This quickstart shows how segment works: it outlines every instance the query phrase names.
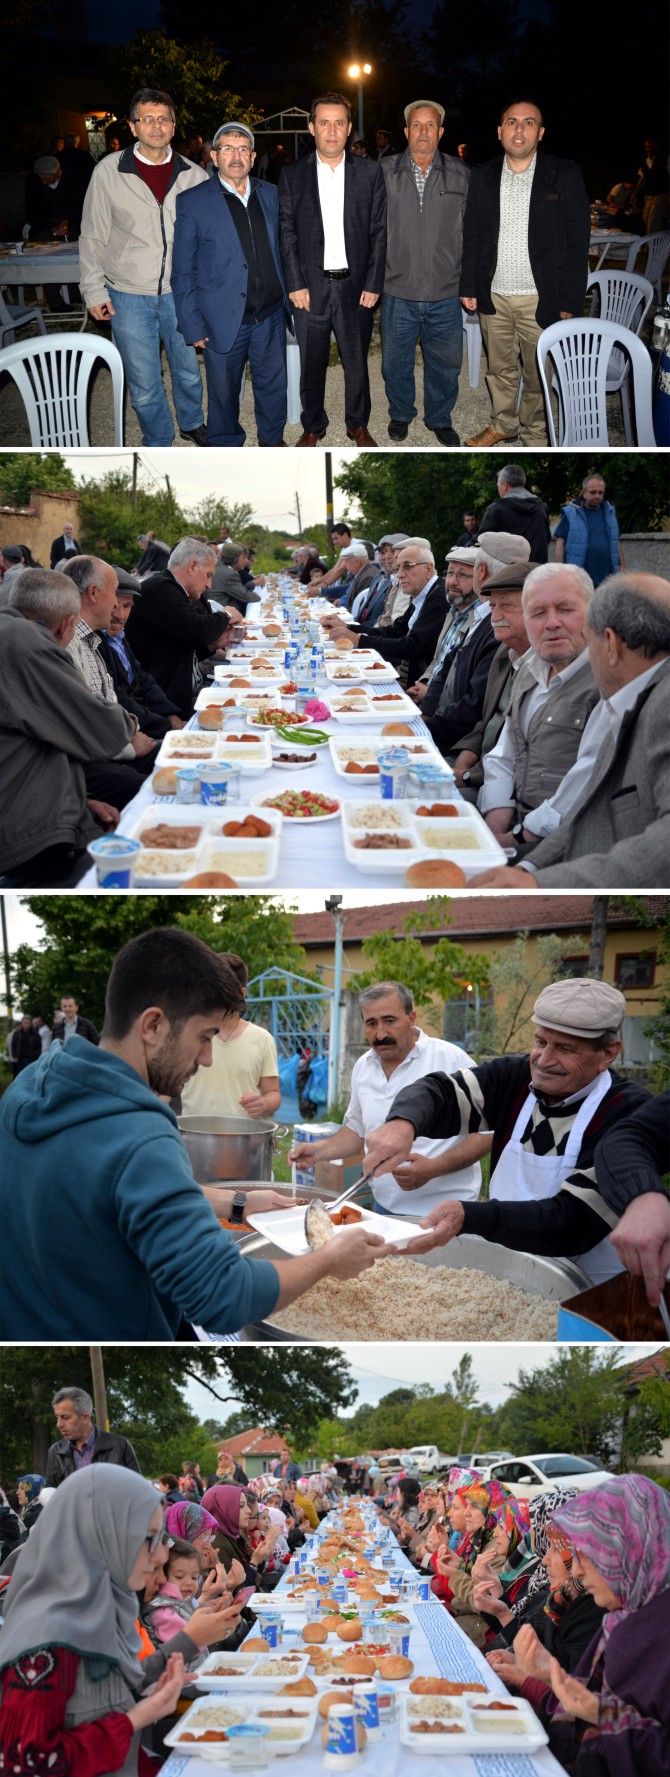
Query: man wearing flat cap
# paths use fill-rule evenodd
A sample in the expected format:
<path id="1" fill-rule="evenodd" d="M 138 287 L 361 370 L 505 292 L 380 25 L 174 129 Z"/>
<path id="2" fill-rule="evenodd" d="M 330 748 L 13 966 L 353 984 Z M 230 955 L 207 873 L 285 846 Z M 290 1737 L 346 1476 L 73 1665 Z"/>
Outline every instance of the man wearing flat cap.
<path id="1" fill-rule="evenodd" d="M 30 238 L 37 241 L 52 241 L 56 239 L 74 241 L 78 239 L 82 217 L 83 191 L 80 182 L 72 171 L 64 169 L 59 159 L 51 155 L 43 155 L 36 159 L 26 179 L 25 192 L 26 219 L 30 226 Z"/>
<path id="2" fill-rule="evenodd" d="M 210 446 L 243 447 L 246 435 L 238 417 L 245 364 L 251 367 L 258 445 L 282 446 L 287 408 L 286 333 L 293 325 L 279 248 L 279 200 L 275 185 L 251 176 L 256 156 L 253 133 L 246 124 L 230 121 L 216 131 L 211 150 L 216 175 L 200 186 L 182 193 L 177 200 L 172 280 L 178 323 L 185 340 L 203 349 L 208 391 L 208 435 Z"/>
<path id="3" fill-rule="evenodd" d="M 463 318 L 459 295 L 464 215 L 471 170 L 460 159 L 446 154 L 438 147 L 443 133 L 444 107 L 436 101 L 416 99 L 404 108 L 407 149 L 382 161 L 387 195 L 387 252 L 381 315 L 382 337 L 382 367 L 390 416 L 388 431 L 391 441 L 403 441 L 416 414 L 414 369 L 417 344 L 422 344 L 425 424 L 443 446 L 458 446 L 459 438 L 451 423 L 463 353 Z"/>
<path id="4" fill-rule="evenodd" d="M 142 589 L 140 580 L 120 567 L 113 567 L 117 580 L 116 602 L 106 629 L 101 632 L 100 653 L 109 672 L 118 702 L 137 717 L 142 731 L 155 738 L 161 738 L 172 729 L 184 727 L 183 718 L 151 673 L 142 666 L 125 635 L 125 626 L 132 609 L 141 600 Z"/>
<path id="5" fill-rule="evenodd" d="M 468 733 L 463 733 L 456 744 L 453 765 L 457 783 L 466 799 L 475 802 L 484 781 L 483 760 L 499 738 L 511 699 L 515 675 L 529 647 L 521 595 L 526 578 L 536 564 L 528 560 L 518 560 L 488 576 L 481 585 L 480 597 L 489 607 L 492 632 L 498 645 L 490 663 L 480 715 Z"/>
<path id="6" fill-rule="evenodd" d="M 491 627 L 489 605 L 481 598 L 476 576 L 480 549 L 454 547 L 447 553 L 445 583 L 452 621 L 444 626 L 425 690 L 421 681 L 410 689 L 420 703 L 422 716 L 433 738 L 445 757 L 451 754 L 462 732 L 478 718 L 481 710 L 490 665 L 496 650 L 496 640 Z"/>
<path id="7" fill-rule="evenodd" d="M 427 1234 L 408 1244 L 407 1251 L 427 1251 L 461 1233 L 474 1234 L 515 1250 L 574 1258 L 593 1284 L 605 1281 L 623 1268 L 608 1236 L 620 1217 L 599 1193 L 594 1158 L 598 1143 L 615 1123 L 648 1102 L 651 1094 L 613 1069 L 622 1047 L 619 1034 L 626 1007 L 624 995 L 606 982 L 589 978 L 568 978 L 544 987 L 535 1003 L 531 1020 L 537 1029 L 529 1055 L 507 1055 L 452 1074 L 431 1073 L 402 1091 L 394 1100 L 385 1124 L 367 1138 L 366 1171 L 400 1173 L 418 1136 L 439 1139 L 492 1130 L 490 1201 L 474 1203 L 445 1202 L 422 1220 Z"/>

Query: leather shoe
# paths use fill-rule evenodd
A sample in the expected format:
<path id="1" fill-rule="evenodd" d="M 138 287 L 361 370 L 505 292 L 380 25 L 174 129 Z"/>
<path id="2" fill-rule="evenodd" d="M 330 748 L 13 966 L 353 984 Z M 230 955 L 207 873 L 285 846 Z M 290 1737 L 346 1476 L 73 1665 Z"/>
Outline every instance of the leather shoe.
<path id="1" fill-rule="evenodd" d="M 409 422 L 391 419 L 387 428 L 389 437 L 393 440 L 403 440 L 407 437 L 409 428 Z"/>
<path id="2" fill-rule="evenodd" d="M 347 427 L 347 437 L 356 443 L 357 447 L 371 447 L 378 448 L 377 443 L 371 435 L 366 425 L 363 425 L 351 430 Z"/>
<path id="3" fill-rule="evenodd" d="M 458 434 L 453 428 L 441 427 L 429 428 L 441 444 L 446 447 L 456 447 L 460 445 L 460 440 Z"/>
<path id="4" fill-rule="evenodd" d="M 488 448 L 503 444 L 518 443 L 518 438 L 499 434 L 495 429 L 493 425 L 489 425 L 480 433 L 465 440 L 465 445 L 482 448 Z"/>
<path id="5" fill-rule="evenodd" d="M 318 433 L 304 431 L 301 436 L 297 441 L 295 448 L 306 447 L 316 447 L 325 433 L 323 432 Z"/>
<path id="6" fill-rule="evenodd" d="M 285 448 L 287 447 L 284 439 L 278 440 L 270 443 L 259 438 L 257 440 L 257 444 L 259 448 Z"/>
<path id="7" fill-rule="evenodd" d="M 180 438 L 192 440 L 196 446 L 203 448 L 208 446 L 207 425 L 203 424 L 189 431 L 180 430 Z"/>

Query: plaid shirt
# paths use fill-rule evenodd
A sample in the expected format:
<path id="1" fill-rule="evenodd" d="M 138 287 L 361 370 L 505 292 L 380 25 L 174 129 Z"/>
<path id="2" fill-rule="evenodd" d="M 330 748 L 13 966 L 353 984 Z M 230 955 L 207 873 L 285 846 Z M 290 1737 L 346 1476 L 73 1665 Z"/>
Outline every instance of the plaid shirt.
<path id="1" fill-rule="evenodd" d="M 80 618 L 68 650 L 92 693 L 106 703 L 115 705 L 118 701 L 111 676 L 98 654 L 102 637 L 96 632 L 92 631 L 84 619 Z"/>
<path id="2" fill-rule="evenodd" d="M 423 207 L 423 199 L 426 182 L 432 170 L 433 163 L 431 162 L 424 174 L 421 169 L 410 154 L 410 163 L 416 184 L 421 210 Z"/>

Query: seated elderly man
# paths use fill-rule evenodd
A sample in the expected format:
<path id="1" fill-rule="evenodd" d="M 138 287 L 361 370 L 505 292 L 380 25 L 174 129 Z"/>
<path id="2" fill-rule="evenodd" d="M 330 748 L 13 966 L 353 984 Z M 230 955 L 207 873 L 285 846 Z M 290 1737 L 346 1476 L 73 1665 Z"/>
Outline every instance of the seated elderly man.
<path id="1" fill-rule="evenodd" d="M 86 846 L 101 830 L 94 816 L 104 825 L 115 825 L 116 811 L 87 801 L 86 765 L 113 758 L 136 737 L 136 720 L 116 703 L 104 703 L 89 690 L 66 649 L 79 620 L 80 602 L 76 587 L 64 574 L 41 570 L 25 570 L 13 587 L 9 607 L 0 612 L 0 644 L 4 666 L 0 680 L 0 780 L 3 785 L 0 820 L 0 864 L 6 887 L 70 887 L 79 880 L 87 865 Z"/>
<path id="2" fill-rule="evenodd" d="M 444 626 L 428 682 L 420 681 L 410 689 L 420 703 L 421 713 L 434 740 L 444 755 L 450 754 L 461 732 L 477 718 L 481 710 L 490 662 L 496 650 L 496 641 L 491 627 L 489 605 L 480 598 L 480 585 L 486 576 L 488 559 L 483 551 L 457 547 L 448 553 L 445 584 L 452 616 Z"/>
<path id="3" fill-rule="evenodd" d="M 524 560 L 509 565 L 485 579 L 480 594 L 489 604 L 492 630 L 498 645 L 490 664 L 480 715 L 470 732 L 459 739 L 453 763 L 457 783 L 466 799 L 475 802 L 484 781 L 484 760 L 498 740 L 509 708 L 515 676 L 528 650 L 528 640 L 521 596 L 526 579 L 536 564 Z M 518 540 L 526 547 L 525 540 Z"/>
<path id="4" fill-rule="evenodd" d="M 386 627 L 392 621 L 394 615 L 400 615 L 408 602 L 404 594 L 400 594 L 395 568 L 399 546 L 408 540 L 406 533 L 390 533 L 382 536 L 377 547 L 378 567 L 377 578 L 369 584 L 365 598 L 359 599 L 358 606 L 352 613 L 356 620 L 377 626 L 383 620 Z M 393 612 L 392 607 L 398 595 L 403 602 Z"/>
<path id="5" fill-rule="evenodd" d="M 165 570 L 151 574 L 143 581 L 141 605 L 132 610 L 127 627 L 130 642 L 142 665 L 152 673 L 184 718 L 191 716 L 197 693 L 204 681 L 202 662 L 209 662 L 223 644 L 225 633 L 239 613 L 237 609 L 215 612 L 205 595 L 210 590 L 217 559 L 215 547 L 200 539 L 186 537 L 172 550 Z"/>
<path id="6" fill-rule="evenodd" d="M 260 597 L 252 578 L 250 584 L 243 579 L 241 570 L 248 566 L 248 555 L 244 547 L 230 539 L 225 541 L 221 547 L 212 578 L 211 591 L 213 599 L 230 612 L 244 614 L 249 604 L 259 601 Z"/>
<path id="7" fill-rule="evenodd" d="M 383 632 L 370 623 L 350 625 L 335 615 L 327 615 L 321 621 L 333 639 L 348 635 L 356 648 L 362 636 L 365 646 L 370 639 L 382 657 L 399 668 L 401 679 L 406 681 L 418 678 L 433 655 L 446 612 L 446 596 L 443 580 L 438 575 L 433 554 L 425 539 L 409 537 L 400 547 L 397 558 L 397 574 L 401 589 L 410 596 L 406 610 Z"/>
<path id="8" fill-rule="evenodd" d="M 478 877 L 477 886 L 523 887 L 654 888 L 670 886 L 670 583 L 658 576 L 628 573 L 609 577 L 595 592 L 588 608 L 586 631 L 590 661 L 602 700 L 590 716 L 575 765 L 560 787 L 565 800 L 574 791 L 578 798 L 553 832 L 539 843 L 519 868 L 503 868 Z"/>
<path id="9" fill-rule="evenodd" d="M 117 577 L 115 568 L 95 556 L 80 556 L 68 560 L 62 571 L 76 587 L 80 597 L 80 617 L 68 650 L 77 669 L 93 694 L 106 704 L 115 704 L 118 700 L 114 684 L 100 651 L 102 634 L 110 622 L 117 600 Z M 138 793 L 142 776 L 152 771 L 158 740 L 141 731 L 139 710 L 133 710 L 138 725 L 132 746 L 124 750 L 118 759 L 84 767 L 89 795 L 101 798 L 120 810 Z"/>
<path id="10" fill-rule="evenodd" d="M 411 993 L 403 983 L 388 981 L 366 989 L 360 996 L 361 1019 L 368 1051 L 355 1062 L 351 1079 L 351 1095 L 342 1128 L 333 1135 L 314 1143 L 297 1143 L 291 1153 L 298 1165 L 342 1158 L 353 1158 L 387 1113 L 398 1091 L 439 1068 L 446 1076 L 470 1065 L 466 1052 L 454 1044 L 429 1036 L 419 1028 Z M 375 1208 L 382 1213 L 419 1217 L 447 1198 L 476 1199 L 481 1183 L 479 1161 L 490 1145 L 487 1137 L 461 1130 L 459 1140 L 417 1142 L 403 1167 L 375 1177 Z"/>
<path id="11" fill-rule="evenodd" d="M 142 594 L 141 581 L 116 565 L 113 569 L 117 579 L 116 602 L 107 626 L 100 634 L 100 656 L 110 676 L 118 701 L 138 718 L 142 731 L 148 736 L 160 739 L 172 729 L 181 729 L 184 725 L 183 719 L 151 673 L 141 665 L 125 637 L 125 626 L 136 599 L 140 599 Z"/>
<path id="12" fill-rule="evenodd" d="M 499 740 L 487 756 L 478 805 L 495 835 L 502 840 L 521 839 L 532 810 L 534 833 L 542 832 L 546 804 L 574 763 L 587 719 L 599 698 L 586 643 L 586 619 L 594 585 L 582 568 L 554 564 L 541 564 L 527 577 L 522 594 L 524 620 L 531 648 L 516 677 L 509 710 Z"/>

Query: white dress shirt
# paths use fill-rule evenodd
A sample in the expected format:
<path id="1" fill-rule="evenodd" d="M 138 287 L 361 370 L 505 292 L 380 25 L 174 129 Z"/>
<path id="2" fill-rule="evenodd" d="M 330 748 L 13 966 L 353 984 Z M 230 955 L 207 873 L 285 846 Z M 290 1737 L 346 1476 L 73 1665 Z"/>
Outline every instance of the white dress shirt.
<path id="1" fill-rule="evenodd" d="M 485 781 L 478 798 L 478 808 L 483 815 L 493 808 L 515 807 L 514 784 L 515 748 L 510 721 L 507 717 L 495 747 L 486 755 L 484 762 Z M 531 651 L 524 658 L 524 663 L 536 681 L 536 687 L 522 702 L 519 719 L 523 734 L 527 736 L 532 717 L 547 699 L 554 695 L 556 690 L 579 671 L 588 657 L 588 650 L 583 650 L 576 660 L 550 677 L 550 664 Z M 535 824 L 537 811 L 533 810 L 533 819 Z"/>
<path id="2" fill-rule="evenodd" d="M 225 190 L 238 199 L 247 207 L 251 193 L 250 179 L 247 175 L 246 188 L 242 193 L 237 189 L 219 173 L 218 176 L 221 184 Z"/>
<path id="3" fill-rule="evenodd" d="M 345 157 L 334 167 L 323 159 L 316 153 L 318 192 L 324 231 L 324 271 L 347 269 L 348 264 L 345 241 L 344 226 Z"/>
<path id="4" fill-rule="evenodd" d="M 528 815 L 525 824 L 534 835 L 546 837 L 573 813 L 588 789 L 596 761 L 602 747 L 609 737 L 618 735 L 625 713 L 634 706 L 640 694 L 659 672 L 665 661 L 659 661 L 607 698 L 601 699 L 589 716 L 580 744 L 577 758 L 554 796 Z M 532 860 L 528 859 L 522 866 L 533 871 Z"/>
<path id="5" fill-rule="evenodd" d="M 408 631 L 412 629 L 422 609 L 428 595 L 438 579 L 438 575 L 435 571 L 429 580 L 418 595 L 413 599 L 413 612 L 408 624 Z"/>
<path id="6" fill-rule="evenodd" d="M 416 1042 L 406 1058 L 387 1077 L 378 1053 L 371 1048 L 356 1062 L 352 1071 L 350 1100 L 343 1125 L 352 1129 L 363 1138 L 384 1123 L 395 1098 L 404 1087 L 432 1072 L 451 1073 L 473 1065 L 471 1058 L 458 1046 L 419 1031 Z M 433 1178 L 418 1190 L 403 1191 L 391 1173 L 376 1176 L 374 1180 L 374 1197 L 385 1209 L 417 1221 L 446 1198 L 474 1200 L 478 1197 L 481 1181 L 481 1172 L 478 1163 L 460 1170 Z M 428 1156 L 447 1153 L 461 1138 L 437 1140 L 421 1137 L 414 1140 L 413 1151 Z"/>

